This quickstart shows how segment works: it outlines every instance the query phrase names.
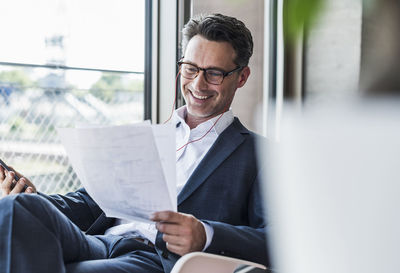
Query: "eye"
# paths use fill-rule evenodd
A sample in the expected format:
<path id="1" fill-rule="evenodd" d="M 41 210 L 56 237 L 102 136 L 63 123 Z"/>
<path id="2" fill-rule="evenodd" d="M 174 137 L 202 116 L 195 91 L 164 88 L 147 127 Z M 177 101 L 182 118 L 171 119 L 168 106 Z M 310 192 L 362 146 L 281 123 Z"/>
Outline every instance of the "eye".
<path id="1" fill-rule="evenodd" d="M 197 67 L 190 65 L 185 64 L 183 68 L 184 68 L 185 72 L 192 74 L 198 73 L 196 72 L 198 71 Z"/>
<path id="2" fill-rule="evenodd" d="M 207 70 L 207 75 L 210 77 L 216 78 L 224 76 L 223 75 L 223 73 L 221 71 L 215 70 Z"/>

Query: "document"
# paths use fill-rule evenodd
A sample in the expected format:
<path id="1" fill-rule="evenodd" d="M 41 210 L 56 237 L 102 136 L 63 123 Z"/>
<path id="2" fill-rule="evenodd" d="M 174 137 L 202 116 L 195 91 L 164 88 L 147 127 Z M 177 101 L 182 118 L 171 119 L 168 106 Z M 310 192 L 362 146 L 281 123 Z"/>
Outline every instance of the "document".
<path id="1" fill-rule="evenodd" d="M 148 222 L 151 214 L 157 211 L 168 210 L 177 211 L 175 156 L 175 130 L 171 124 L 159 125 L 151 125 L 147 123 L 141 123 L 132 125 L 91 128 L 58 128 L 58 133 L 73 168 L 86 190 L 106 214 L 111 217 Z"/>

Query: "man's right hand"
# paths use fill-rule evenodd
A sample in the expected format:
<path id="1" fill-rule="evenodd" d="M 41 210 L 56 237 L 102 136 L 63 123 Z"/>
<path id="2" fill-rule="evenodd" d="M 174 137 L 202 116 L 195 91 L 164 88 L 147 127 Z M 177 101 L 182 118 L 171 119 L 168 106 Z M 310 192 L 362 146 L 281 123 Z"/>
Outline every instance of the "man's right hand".
<path id="1" fill-rule="evenodd" d="M 11 194 L 17 194 L 22 192 L 29 193 L 36 193 L 36 188 L 29 180 L 19 173 L 14 170 L 10 172 L 6 170 L 0 165 L 0 180 L 2 196 L 10 195 Z M 15 172 L 20 178 L 18 182 L 17 183 L 14 179 Z M 25 185 L 27 185 L 28 186 L 24 192 L 23 190 Z"/>

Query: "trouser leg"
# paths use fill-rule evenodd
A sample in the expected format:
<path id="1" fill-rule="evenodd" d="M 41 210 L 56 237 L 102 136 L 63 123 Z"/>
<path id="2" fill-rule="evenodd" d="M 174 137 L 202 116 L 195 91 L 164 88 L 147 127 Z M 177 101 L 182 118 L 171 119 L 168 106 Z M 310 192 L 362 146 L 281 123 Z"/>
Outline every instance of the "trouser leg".
<path id="1" fill-rule="evenodd" d="M 120 240 L 110 248 L 110 254 L 108 259 L 87 260 L 66 264 L 66 269 L 67 273 L 164 273 L 160 258 L 154 248 L 128 237 L 125 237 Z M 105 240 L 109 241 L 109 236 L 102 236 Z"/>
<path id="2" fill-rule="evenodd" d="M 21 194 L 16 196 L 9 196 L 0 200 L 0 272 L 9 273 L 22 273 L 29 272 L 33 273 L 37 272 L 44 273 L 65 272 L 65 263 L 90 259 L 101 259 L 107 257 L 107 250 L 103 243 L 95 237 L 86 235 L 64 215 L 48 201 L 37 195 L 29 194 Z"/>

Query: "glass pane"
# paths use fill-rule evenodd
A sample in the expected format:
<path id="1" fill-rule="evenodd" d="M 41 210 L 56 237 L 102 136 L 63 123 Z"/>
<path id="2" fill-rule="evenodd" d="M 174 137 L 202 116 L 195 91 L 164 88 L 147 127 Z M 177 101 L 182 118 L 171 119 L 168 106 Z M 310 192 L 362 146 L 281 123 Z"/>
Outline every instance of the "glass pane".
<path id="1" fill-rule="evenodd" d="M 30 178 L 40 191 L 48 193 L 64 193 L 81 186 L 69 163 L 57 136 L 56 128 L 87 124 L 109 125 L 125 124 L 143 120 L 144 106 L 144 42 L 145 20 L 145 0 L 35 0 L 1 0 L 0 7 L 2 13 L 0 17 L 0 33 L 1 37 L 0 50 L 0 158 Z M 77 68 L 90 68 L 94 71 L 82 69 L 55 69 L 34 67 L 30 64 L 39 65 L 56 65 Z M 124 73 L 105 72 L 101 70 L 128 71 Z M 19 65 L 6 65 L 12 62 Z"/>
<path id="2" fill-rule="evenodd" d="M 6 62 L 40 64 L 58 64 L 76 67 L 144 72 L 144 48 L 145 0 L 34 0 L 1 0 L 0 5 L 1 14 L 0 19 L 0 33 L 1 37 L 0 50 L 0 62 Z"/>
<path id="3" fill-rule="evenodd" d="M 144 106 L 144 75 L 132 73 L 107 73 L 91 71 L 57 70 L 53 69 L 7 66 L 0 66 L 0 157 L 32 180 L 37 187 L 39 191 L 49 193 L 64 193 L 77 188 L 81 185 L 69 164 L 65 153 L 59 141 L 56 131 L 56 127 L 68 127 L 86 124 L 126 124 L 143 120 Z"/>

